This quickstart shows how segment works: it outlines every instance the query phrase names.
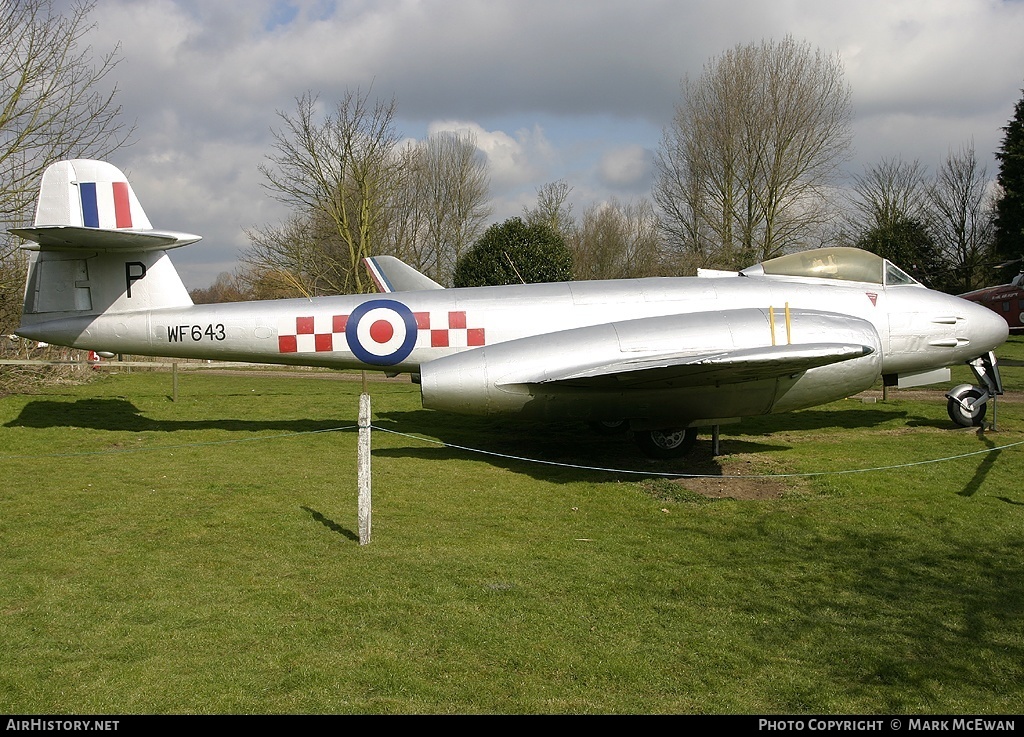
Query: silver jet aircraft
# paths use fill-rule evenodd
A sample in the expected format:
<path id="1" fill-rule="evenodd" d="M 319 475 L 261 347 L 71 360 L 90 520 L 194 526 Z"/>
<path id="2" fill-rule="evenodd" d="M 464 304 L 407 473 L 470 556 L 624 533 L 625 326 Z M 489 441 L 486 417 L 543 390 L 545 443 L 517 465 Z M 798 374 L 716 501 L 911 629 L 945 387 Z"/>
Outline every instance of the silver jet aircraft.
<path id="1" fill-rule="evenodd" d="M 153 229 L 125 176 L 115 166 L 95 160 L 55 162 L 44 174 L 33 228 L 15 229 L 33 251 L 19 336 L 96 352 L 380 370 L 390 374 L 409 373 L 419 382 L 424 407 L 461 413 L 515 415 L 533 419 L 582 420 L 604 428 L 628 428 L 643 450 L 656 457 L 679 456 L 691 448 L 697 429 L 748 416 L 789 411 L 830 402 L 866 390 L 880 381 L 902 387 L 949 380 L 948 365 L 969 363 L 980 385 L 961 385 L 949 393 L 949 415 L 961 425 L 981 424 L 988 398 L 1002 392 L 994 349 L 1008 337 L 1007 322 L 985 307 L 926 288 L 888 261 L 856 248 L 826 248 L 783 256 L 735 273 L 714 272 L 696 276 L 445 289 L 397 259 L 379 255 L 366 263 L 383 293 L 194 306 L 166 251 L 201 240 L 199 236 Z"/>

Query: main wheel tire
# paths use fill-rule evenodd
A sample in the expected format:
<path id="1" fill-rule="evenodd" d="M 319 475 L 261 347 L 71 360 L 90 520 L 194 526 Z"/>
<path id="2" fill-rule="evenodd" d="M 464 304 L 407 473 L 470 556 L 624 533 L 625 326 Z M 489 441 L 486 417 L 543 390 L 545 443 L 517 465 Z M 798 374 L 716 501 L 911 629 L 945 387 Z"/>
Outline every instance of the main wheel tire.
<path id="1" fill-rule="evenodd" d="M 628 420 L 621 419 L 619 420 L 604 420 L 594 421 L 589 423 L 592 429 L 598 434 L 607 436 L 618 435 L 625 433 L 629 425 Z"/>
<path id="2" fill-rule="evenodd" d="M 634 437 L 637 444 L 643 453 L 649 457 L 661 460 L 673 459 L 683 457 L 691 451 L 697 439 L 697 429 L 692 428 L 656 430 L 636 433 Z"/>
<path id="3" fill-rule="evenodd" d="M 973 386 L 964 386 L 955 388 L 948 396 L 947 411 L 952 421 L 962 427 L 978 427 L 982 425 L 987 411 L 987 403 L 973 404 L 984 395 L 980 388 Z M 963 403 L 972 404 L 973 409 L 968 409 Z"/>

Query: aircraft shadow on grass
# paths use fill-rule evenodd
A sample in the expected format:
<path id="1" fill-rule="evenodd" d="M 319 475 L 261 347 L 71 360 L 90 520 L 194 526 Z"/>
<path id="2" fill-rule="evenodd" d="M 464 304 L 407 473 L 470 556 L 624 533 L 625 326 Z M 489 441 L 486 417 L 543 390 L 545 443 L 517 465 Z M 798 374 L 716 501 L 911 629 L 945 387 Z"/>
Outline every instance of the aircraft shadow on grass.
<path id="1" fill-rule="evenodd" d="M 633 477 L 679 474 L 723 475 L 721 461 L 710 453 L 710 432 L 704 432 L 690 458 L 657 461 L 642 457 L 622 435 L 599 435 L 584 424 L 571 422 L 537 423 L 496 418 L 456 416 L 422 409 L 379 413 L 373 423 L 379 430 L 424 437 L 423 441 L 411 439 L 401 447 L 374 447 L 373 456 L 383 458 L 414 458 L 435 461 L 475 458 L 542 480 L 559 481 L 579 480 L 581 473 L 607 478 L 609 470 L 625 470 Z M 320 420 L 245 420 L 226 418 L 202 420 L 159 420 L 146 417 L 132 402 L 119 398 L 90 398 L 69 402 L 42 400 L 30 401 L 16 418 L 4 424 L 8 427 L 50 428 L 69 427 L 109 431 L 156 432 L 214 429 L 242 432 L 276 431 L 297 433 L 322 431 L 356 425 L 354 419 Z M 898 419 L 913 427 L 949 427 L 946 421 L 909 415 L 902 409 L 854 407 L 849 409 L 813 410 L 746 419 L 742 424 L 722 426 L 721 455 L 785 452 L 792 446 L 772 439 L 773 432 L 868 428 Z M 974 477 L 959 494 L 969 497 L 976 492 L 997 460 L 998 452 L 984 456 Z"/>
<path id="2" fill-rule="evenodd" d="M 466 458 L 479 451 L 476 457 L 520 471 L 527 467 L 543 469 L 545 464 L 579 465 L 593 468 L 642 469 L 657 472 L 690 466 L 691 458 L 657 461 L 644 457 L 624 434 L 605 435 L 596 432 L 583 422 L 529 422 L 498 417 L 464 417 L 424 410 L 380 412 L 372 424 L 386 433 L 402 433 L 427 439 L 421 442 L 412 440 L 404 447 L 387 448 L 375 447 L 373 455 L 384 457 L 414 457 L 428 459 Z M 785 450 L 788 445 L 757 442 L 735 441 L 734 452 L 763 452 Z M 564 476 L 564 471 L 540 471 Z"/>
<path id="3" fill-rule="evenodd" d="M 832 429 L 866 429 L 897 421 L 909 427 L 932 427 L 948 430 L 951 426 L 947 418 L 932 418 L 908 413 L 905 408 L 855 405 L 848 409 L 812 410 L 753 418 L 721 428 L 719 457 L 711 454 L 710 430 L 702 433 L 694 450 L 687 458 L 657 461 L 642 456 L 622 435 L 604 436 L 595 433 L 582 423 L 525 423 L 492 418 L 456 417 L 426 410 L 379 413 L 373 423 L 379 429 L 429 438 L 422 443 L 413 439 L 399 447 L 380 447 L 381 441 L 374 441 L 374 458 L 410 458 L 439 461 L 476 457 L 494 465 L 541 480 L 560 482 L 580 480 L 582 474 L 608 479 L 608 470 L 628 471 L 631 479 L 675 474 L 724 475 L 722 463 L 730 455 L 786 452 L 793 446 L 772 436 L 777 432 L 817 432 Z M 1000 450 L 981 457 L 973 476 L 958 495 L 970 496 L 977 492 L 996 463 Z M 1000 497 L 1001 501 L 1012 504 L 1023 503 Z M 988 447 L 996 447 L 990 439 L 983 438 Z"/>
<path id="4" fill-rule="evenodd" d="M 651 461 L 639 455 L 634 447 L 621 436 L 608 437 L 595 434 L 585 424 L 568 422 L 547 424 L 518 422 L 500 419 L 456 416 L 419 409 L 412 411 L 383 413 L 373 422 L 378 429 L 427 438 L 422 442 L 409 437 L 403 447 L 375 448 L 372 455 L 379 457 L 418 458 L 435 461 L 473 457 L 542 479 L 567 481 L 580 479 L 581 470 L 572 466 L 649 470 L 653 473 L 677 470 L 690 464 L 683 462 Z M 4 427 L 47 428 L 71 427 L 114 432 L 168 432 L 212 429 L 239 432 L 273 431 L 295 433 L 323 431 L 343 427 L 355 429 L 356 419 L 318 420 L 245 420 L 226 418 L 199 420 L 154 419 L 145 416 L 131 401 L 121 398 L 86 398 L 72 402 L 41 400 L 28 402 L 17 417 L 5 423 Z M 736 441 L 732 452 L 752 452 L 785 450 L 787 446 Z M 700 473 L 721 473 L 718 464 L 704 465 Z M 484 454 L 475 454 L 469 449 L 480 449 Z M 520 459 L 536 459 L 539 463 Z"/>
<path id="5" fill-rule="evenodd" d="M 414 440 L 401 447 L 382 448 L 375 442 L 374 456 L 385 458 L 414 458 L 438 461 L 467 458 L 474 454 L 490 463 L 537 478 L 552 481 L 578 480 L 581 472 L 608 475 L 604 469 L 630 471 L 632 476 L 678 474 L 723 475 L 720 458 L 712 457 L 710 427 L 703 431 L 693 452 L 685 458 L 658 461 L 643 457 L 623 435 L 600 435 L 580 422 L 533 423 L 498 418 L 460 417 L 425 410 L 380 412 L 372 424 L 381 430 L 429 438 L 421 444 Z M 723 457 L 732 454 L 784 452 L 792 446 L 772 438 L 772 432 L 867 427 L 907 416 L 905 411 L 857 408 L 852 410 L 826 411 L 806 411 L 745 420 L 741 423 L 723 426 L 720 438 L 720 452 Z"/>
<path id="6" fill-rule="evenodd" d="M 255 432 L 270 430 L 285 432 L 305 432 L 320 431 L 346 426 L 355 426 L 355 420 L 312 420 L 304 419 L 282 420 L 244 420 L 225 418 L 202 420 L 159 420 L 148 418 L 129 400 L 115 398 L 91 398 L 68 402 L 38 400 L 29 402 L 15 419 L 5 423 L 5 427 L 53 428 L 58 427 L 77 427 L 85 429 L 138 432 L 145 431 L 172 432 L 183 430 L 221 429 L 230 431 Z"/>

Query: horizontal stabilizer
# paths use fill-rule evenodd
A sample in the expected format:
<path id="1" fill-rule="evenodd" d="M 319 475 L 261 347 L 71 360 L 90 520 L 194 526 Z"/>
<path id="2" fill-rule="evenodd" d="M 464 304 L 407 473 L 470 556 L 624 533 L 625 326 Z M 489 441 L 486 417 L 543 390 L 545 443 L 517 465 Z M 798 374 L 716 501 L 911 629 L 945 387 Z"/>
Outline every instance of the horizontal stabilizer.
<path id="1" fill-rule="evenodd" d="M 416 291 L 440 289 L 444 287 L 400 260 L 392 256 L 383 255 L 365 258 L 364 263 L 379 292 L 384 293 Z"/>
<path id="2" fill-rule="evenodd" d="M 847 343 L 808 343 L 810 344 L 768 346 L 724 351 L 701 355 L 685 354 L 667 354 L 639 357 L 555 376 L 549 375 L 540 383 L 579 387 L 641 386 L 645 384 L 678 381 L 691 385 L 718 383 L 733 383 L 786 376 L 818 367 L 866 356 L 874 352 L 871 346 Z"/>
<path id="3" fill-rule="evenodd" d="M 201 236 L 170 231 L 111 229 L 74 226 L 53 225 L 40 227 L 11 229 L 10 232 L 36 243 L 36 246 L 25 246 L 30 250 L 72 250 L 83 249 L 100 252 L 109 251 L 125 251 L 140 252 L 169 249 L 190 244 L 200 240 Z"/>

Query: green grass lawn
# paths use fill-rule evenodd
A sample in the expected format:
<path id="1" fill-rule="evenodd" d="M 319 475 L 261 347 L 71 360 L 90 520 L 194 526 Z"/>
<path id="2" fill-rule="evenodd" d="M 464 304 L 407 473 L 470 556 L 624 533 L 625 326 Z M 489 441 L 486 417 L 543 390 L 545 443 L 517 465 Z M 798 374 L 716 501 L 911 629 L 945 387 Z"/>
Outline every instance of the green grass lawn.
<path id="1" fill-rule="evenodd" d="M 422 410 L 414 384 L 373 382 L 373 540 L 357 543 L 355 424 L 360 382 L 319 378 L 185 373 L 172 403 L 170 374 L 137 372 L 0 400 L 0 679 L 0 711 L 10 713 L 964 713 L 1020 713 L 1024 698 L 1024 405 L 1016 394 L 999 401 L 997 433 L 952 429 L 942 399 L 908 390 L 871 405 L 856 398 L 783 416 L 752 419 L 722 428 L 722 457 L 709 458 L 705 439 L 691 464 L 646 461 L 623 439 L 592 436 L 582 425 L 546 426 L 451 416 Z M 1024 367 L 1003 366 L 1007 386 L 1023 388 Z M 561 463 L 639 471 L 633 474 L 575 468 Z M 739 494 L 755 483 L 769 484 L 770 494 Z M 719 477 L 671 479 L 673 471 Z M 484 456 L 452 445 L 506 454 Z"/>

